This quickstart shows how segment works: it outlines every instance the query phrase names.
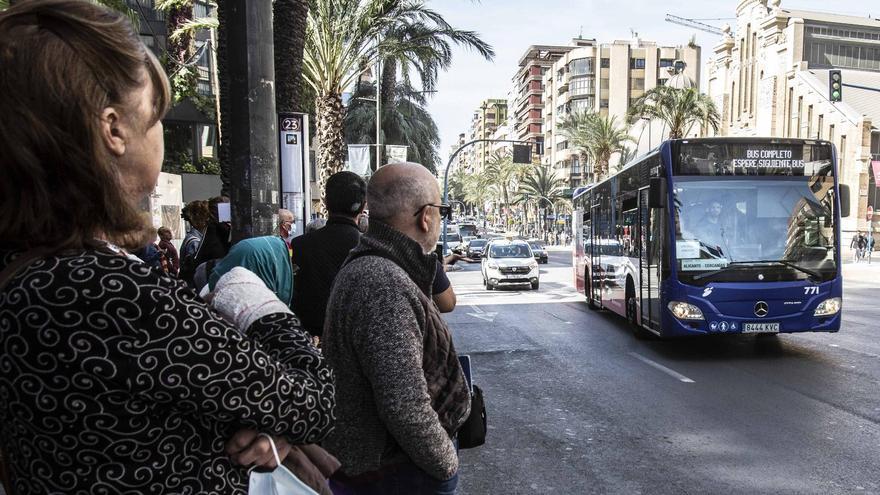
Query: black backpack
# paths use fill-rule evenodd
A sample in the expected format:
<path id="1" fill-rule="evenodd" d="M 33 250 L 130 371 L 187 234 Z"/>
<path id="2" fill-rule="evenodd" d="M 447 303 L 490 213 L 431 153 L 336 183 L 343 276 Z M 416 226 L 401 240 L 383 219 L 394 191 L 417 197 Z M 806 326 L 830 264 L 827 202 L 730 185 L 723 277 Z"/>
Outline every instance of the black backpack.
<path id="1" fill-rule="evenodd" d="M 200 252 L 203 244 L 200 242 L 199 247 L 192 253 L 181 258 L 178 278 L 186 282 L 188 286 L 195 288 L 194 278 L 197 266 L 196 261 Z M 180 252 L 182 253 L 186 252 L 191 243 L 197 240 L 195 237 L 190 237 L 181 247 Z"/>

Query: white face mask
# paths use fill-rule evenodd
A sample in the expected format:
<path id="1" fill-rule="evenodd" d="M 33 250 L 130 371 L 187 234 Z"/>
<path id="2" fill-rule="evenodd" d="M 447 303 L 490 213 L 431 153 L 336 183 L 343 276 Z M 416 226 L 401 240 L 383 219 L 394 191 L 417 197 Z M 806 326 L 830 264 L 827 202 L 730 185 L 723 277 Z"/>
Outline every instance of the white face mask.
<path id="1" fill-rule="evenodd" d="M 296 232 L 297 228 L 297 225 L 295 223 L 290 226 L 288 233 L 288 235 L 284 237 L 285 241 L 290 242 L 294 236 Z"/>

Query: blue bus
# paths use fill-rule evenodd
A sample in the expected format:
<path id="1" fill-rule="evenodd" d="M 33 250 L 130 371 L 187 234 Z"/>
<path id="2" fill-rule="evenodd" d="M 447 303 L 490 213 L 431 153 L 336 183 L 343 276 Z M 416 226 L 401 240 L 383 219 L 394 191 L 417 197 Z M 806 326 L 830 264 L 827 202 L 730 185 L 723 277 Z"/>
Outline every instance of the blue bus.
<path id="1" fill-rule="evenodd" d="M 638 336 L 678 337 L 696 335 L 742 333 L 836 332 L 840 329 L 842 288 L 840 241 L 840 218 L 849 215 L 849 189 L 838 184 L 836 152 L 831 142 L 815 140 L 763 138 L 705 138 L 665 141 L 659 148 L 637 159 L 606 180 L 574 193 L 574 277 L 577 290 L 585 295 L 590 309 L 604 308 L 627 318 Z"/>

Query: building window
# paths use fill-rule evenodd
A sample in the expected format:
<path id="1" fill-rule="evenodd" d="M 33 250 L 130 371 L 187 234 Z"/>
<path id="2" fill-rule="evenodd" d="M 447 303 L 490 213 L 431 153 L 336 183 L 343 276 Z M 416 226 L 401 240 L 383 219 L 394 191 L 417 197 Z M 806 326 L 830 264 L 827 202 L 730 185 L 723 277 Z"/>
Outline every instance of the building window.
<path id="1" fill-rule="evenodd" d="M 643 58 L 631 58 L 630 61 L 630 69 L 644 69 L 645 67 L 645 59 Z"/>
<path id="2" fill-rule="evenodd" d="M 818 122 L 817 137 L 818 139 L 822 139 L 823 133 L 824 117 L 825 116 L 820 114 L 818 117 Z"/>
<path id="3" fill-rule="evenodd" d="M 822 26 L 809 26 L 805 27 L 804 58 L 813 67 L 836 67 L 869 70 L 880 70 L 880 48 L 873 42 L 880 39 L 880 30 L 853 27 L 844 29 L 834 29 Z"/>
<path id="4" fill-rule="evenodd" d="M 659 62 L 659 66 L 660 68 L 673 67 L 674 65 L 674 59 L 660 59 Z"/>
<path id="5" fill-rule="evenodd" d="M 610 68 L 610 58 L 601 58 L 600 61 L 600 68 L 606 68 L 604 69 Z"/>
<path id="6" fill-rule="evenodd" d="M 572 77 L 591 75 L 595 74 L 594 67 L 594 60 L 591 58 L 585 58 L 583 59 L 578 59 L 571 61 L 568 65 L 568 71 Z"/>
<path id="7" fill-rule="evenodd" d="M 605 109 L 609 108 L 609 100 L 607 99 L 600 99 L 600 109 Z"/>
<path id="8" fill-rule="evenodd" d="M 630 89 L 633 90 L 644 90 L 645 88 L 645 79 L 641 78 L 632 78 L 630 81 Z"/>
<path id="9" fill-rule="evenodd" d="M 829 127 L 829 134 L 828 141 L 832 142 L 834 141 L 835 133 L 835 125 L 833 124 L 832 123 Z"/>
<path id="10" fill-rule="evenodd" d="M 586 77 L 572 80 L 569 85 L 569 92 L 571 96 L 595 93 L 595 79 L 591 77 Z"/>
<path id="11" fill-rule="evenodd" d="M 840 140 L 840 148 L 839 159 L 840 163 L 839 165 L 842 170 L 844 164 L 846 160 L 846 152 L 847 140 L 846 135 L 841 135 Z"/>
<path id="12" fill-rule="evenodd" d="M 793 133 L 793 129 L 792 128 L 793 124 L 794 112 L 793 88 L 789 88 L 788 94 L 787 105 L 788 117 L 786 120 L 788 129 L 786 133 L 787 137 L 791 137 Z"/>
<path id="13" fill-rule="evenodd" d="M 813 134 L 812 133 L 812 125 L 813 109 L 813 105 L 809 105 L 807 111 L 807 126 L 806 137 L 808 138 L 812 138 Z"/>
<path id="14" fill-rule="evenodd" d="M 802 136 L 802 132 L 803 124 L 802 126 L 803 104 L 803 98 L 801 95 L 798 99 L 797 114 L 797 121 L 796 137 L 801 138 Z"/>
<path id="15" fill-rule="evenodd" d="M 731 101 L 730 110 L 730 125 L 733 125 L 735 114 L 733 103 Z M 730 96 L 731 100 L 736 97 L 736 82 L 733 82 L 732 85 L 731 94 Z"/>

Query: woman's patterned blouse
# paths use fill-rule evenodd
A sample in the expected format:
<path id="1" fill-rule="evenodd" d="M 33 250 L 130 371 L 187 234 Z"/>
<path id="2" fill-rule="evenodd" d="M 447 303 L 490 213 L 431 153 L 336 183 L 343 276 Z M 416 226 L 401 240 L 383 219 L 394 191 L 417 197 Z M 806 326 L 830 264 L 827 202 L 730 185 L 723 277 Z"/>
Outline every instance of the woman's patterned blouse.
<path id="1" fill-rule="evenodd" d="M 224 444 L 237 429 L 248 427 L 283 437 L 297 444 L 321 441 L 333 428 L 334 391 L 331 372 L 293 314 L 267 315 L 252 325 L 245 336 L 220 317 L 182 283 L 108 250 L 88 250 L 41 259 L 22 271 L 0 293 L 0 447 L 5 452 L 16 494 L 55 493 L 134 494 L 171 493 L 194 494 L 246 494 L 248 470 L 233 464 L 224 452 Z M 18 255 L 0 252 L 0 270 Z"/>

